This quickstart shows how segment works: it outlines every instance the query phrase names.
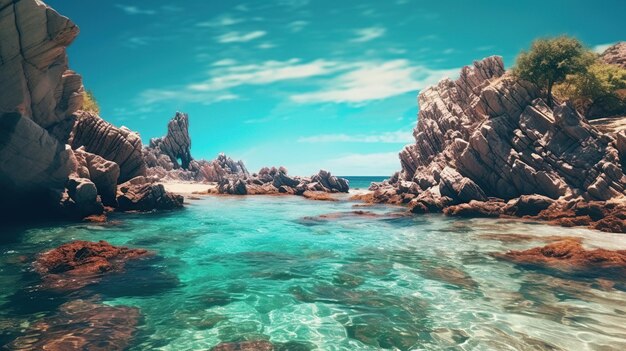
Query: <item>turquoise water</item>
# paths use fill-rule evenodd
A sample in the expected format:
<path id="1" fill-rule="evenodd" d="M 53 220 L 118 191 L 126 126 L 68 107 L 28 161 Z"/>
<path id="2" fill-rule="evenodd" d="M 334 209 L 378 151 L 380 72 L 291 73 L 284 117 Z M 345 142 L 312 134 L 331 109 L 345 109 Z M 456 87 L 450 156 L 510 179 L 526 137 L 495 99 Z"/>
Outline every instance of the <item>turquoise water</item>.
<path id="1" fill-rule="evenodd" d="M 489 253 L 544 245 L 543 239 L 554 235 L 581 236 L 588 247 L 626 248 L 626 237 L 580 229 L 567 229 L 512 220 L 452 219 L 437 215 L 394 217 L 401 208 L 383 206 L 366 208 L 385 217 L 351 216 L 353 202 L 316 202 L 297 197 L 209 197 L 193 201 L 182 211 L 163 214 L 113 215 L 114 226 L 79 224 L 24 229 L 15 240 L 0 245 L 0 342 L 5 345 L 39 319 L 54 313 L 58 305 L 68 299 L 96 295 L 103 304 L 139 307 L 143 316 L 129 350 L 207 350 L 223 341 L 267 339 L 275 343 L 296 342 L 300 350 L 622 350 L 626 349 L 626 294 L 621 283 L 609 289 L 593 278 L 578 278 L 525 269 L 493 259 Z M 160 258 L 128 264 L 125 274 L 116 275 L 76 295 L 52 297 L 38 293 L 38 277 L 30 272 L 30 261 L 36 253 L 75 239 L 108 241 L 114 244 L 155 250 Z M 512 240 L 510 234 L 536 235 L 532 241 Z M 325 221 L 314 216 L 339 212 L 345 214 Z M 625 277 L 613 277 L 623 283 Z"/>
<path id="2" fill-rule="evenodd" d="M 351 189 L 368 189 L 372 182 L 381 182 L 384 180 L 390 178 L 387 176 L 341 176 L 347 179 L 349 183 Z"/>

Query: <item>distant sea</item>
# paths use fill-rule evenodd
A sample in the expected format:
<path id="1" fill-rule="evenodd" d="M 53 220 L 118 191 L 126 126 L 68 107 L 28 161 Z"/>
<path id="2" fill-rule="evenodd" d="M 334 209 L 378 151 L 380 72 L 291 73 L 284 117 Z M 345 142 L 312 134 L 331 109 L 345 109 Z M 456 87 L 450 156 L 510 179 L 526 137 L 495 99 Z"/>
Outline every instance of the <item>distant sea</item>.
<path id="1" fill-rule="evenodd" d="M 341 176 L 349 181 L 350 189 L 368 189 L 372 182 L 381 182 L 384 180 L 389 178 L 389 176 Z"/>

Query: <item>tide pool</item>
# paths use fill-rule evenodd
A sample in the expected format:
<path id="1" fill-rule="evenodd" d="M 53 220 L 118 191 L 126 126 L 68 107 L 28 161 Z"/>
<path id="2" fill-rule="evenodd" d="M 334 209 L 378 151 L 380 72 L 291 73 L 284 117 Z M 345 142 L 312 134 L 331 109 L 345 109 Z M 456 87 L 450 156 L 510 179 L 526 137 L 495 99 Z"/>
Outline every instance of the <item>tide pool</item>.
<path id="1" fill-rule="evenodd" d="M 0 343 L 5 344 L 22 335 L 29 325 L 55 312 L 61 303 L 76 298 L 98 299 L 99 303 L 137 307 L 143 315 L 129 350 L 207 350 L 221 342 L 266 339 L 289 350 L 626 350 L 626 294 L 623 290 L 625 277 L 614 277 L 618 284 L 610 289 L 594 278 L 576 278 L 539 270 L 526 269 L 494 259 L 490 253 L 545 245 L 553 235 L 583 237 L 586 247 L 626 248 L 626 236 L 581 229 L 568 229 L 515 220 L 469 219 L 448 218 L 440 215 L 396 216 L 404 208 L 385 206 L 358 208 L 385 216 L 352 216 L 354 201 L 320 202 L 293 196 L 208 197 L 192 201 L 183 211 L 149 214 L 116 214 L 111 217 L 112 225 L 71 224 L 48 226 L 19 230 L 15 239 L 0 245 Z M 72 240 L 105 240 L 115 245 L 145 248 L 157 252 L 158 258 L 129 263 L 125 273 L 114 275 L 81 292 L 55 296 L 38 291 L 39 278 L 32 272 L 31 263 L 36 254 Z M 534 235 L 534 240 L 516 240 L 512 234 Z M 342 216 L 315 217 L 320 215 L 340 212 Z"/>

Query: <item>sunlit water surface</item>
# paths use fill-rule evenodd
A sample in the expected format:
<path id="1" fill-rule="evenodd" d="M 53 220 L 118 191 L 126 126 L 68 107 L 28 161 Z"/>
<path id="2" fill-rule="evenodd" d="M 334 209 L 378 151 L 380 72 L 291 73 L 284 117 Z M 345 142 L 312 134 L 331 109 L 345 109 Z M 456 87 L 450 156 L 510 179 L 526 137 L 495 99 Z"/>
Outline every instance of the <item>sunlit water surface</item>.
<path id="1" fill-rule="evenodd" d="M 72 240 L 106 240 L 113 244 L 153 249 L 161 258 L 128 270 L 93 289 L 102 303 L 138 307 L 143 315 L 130 350 L 207 350 L 221 342 L 266 339 L 275 343 L 294 342 L 302 349 L 333 350 L 369 350 L 386 349 L 417 350 L 626 350 L 626 292 L 601 287 L 595 279 L 576 279 L 523 268 L 491 258 L 490 253 L 543 245 L 543 241 L 512 241 L 507 234 L 531 234 L 540 237 L 559 235 L 582 236 L 587 247 L 626 248 L 626 236 L 507 220 L 453 219 L 438 215 L 407 217 L 373 218 L 349 216 L 328 221 L 302 220 L 307 216 L 352 211 L 354 202 L 316 202 L 297 197 L 259 197 L 210 197 L 192 201 L 184 210 L 173 213 L 116 215 L 111 218 L 117 225 L 104 226 L 80 224 L 27 229 L 14 242 L 0 244 L 0 303 L 1 343 L 8 343 L 37 319 L 54 312 L 60 302 L 48 301 L 45 294 L 23 298 L 23 291 L 37 291 L 38 277 L 31 273 L 30 260 L 38 253 Z M 365 209 L 381 214 L 404 210 L 382 206 Z"/>

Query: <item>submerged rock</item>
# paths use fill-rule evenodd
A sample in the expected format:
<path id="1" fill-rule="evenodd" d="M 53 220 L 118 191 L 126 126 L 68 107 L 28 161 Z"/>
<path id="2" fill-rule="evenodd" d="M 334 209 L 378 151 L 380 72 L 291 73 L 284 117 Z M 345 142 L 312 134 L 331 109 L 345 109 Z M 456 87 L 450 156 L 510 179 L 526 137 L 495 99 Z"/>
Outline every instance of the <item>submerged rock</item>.
<path id="1" fill-rule="evenodd" d="M 44 289 L 60 291 L 73 291 L 88 285 L 99 282 L 102 278 L 103 274 L 122 271 L 126 261 L 153 255 L 147 250 L 113 246 L 104 241 L 97 242 L 75 241 L 63 245 L 40 255 L 34 264 L 35 271 L 41 275 Z"/>
<path id="2" fill-rule="evenodd" d="M 266 340 L 255 340 L 253 341 L 229 342 L 221 343 L 211 349 L 211 351 L 275 351 L 274 345 L 270 342 Z"/>
<path id="3" fill-rule="evenodd" d="M 493 254 L 495 257 L 522 265 L 529 266 L 546 268 L 575 273 L 604 274 L 609 276 L 615 273 L 614 269 L 618 269 L 623 275 L 613 277 L 619 279 L 623 279 L 626 268 L 626 250 L 614 250 L 598 249 L 588 250 L 584 248 L 579 240 L 569 239 L 549 244 L 543 247 L 538 247 L 523 251 L 511 251 L 504 253 Z"/>
<path id="4" fill-rule="evenodd" d="M 140 314 L 139 309 L 133 307 L 119 306 L 108 306 L 82 300 L 74 300 L 61 306 L 56 314 L 42 319 L 27 327 L 24 336 L 19 337 L 7 346 L 9 349 L 39 351 L 37 350 L 56 351 L 94 351 L 98 350 L 117 351 L 127 350 L 139 324 Z"/>

